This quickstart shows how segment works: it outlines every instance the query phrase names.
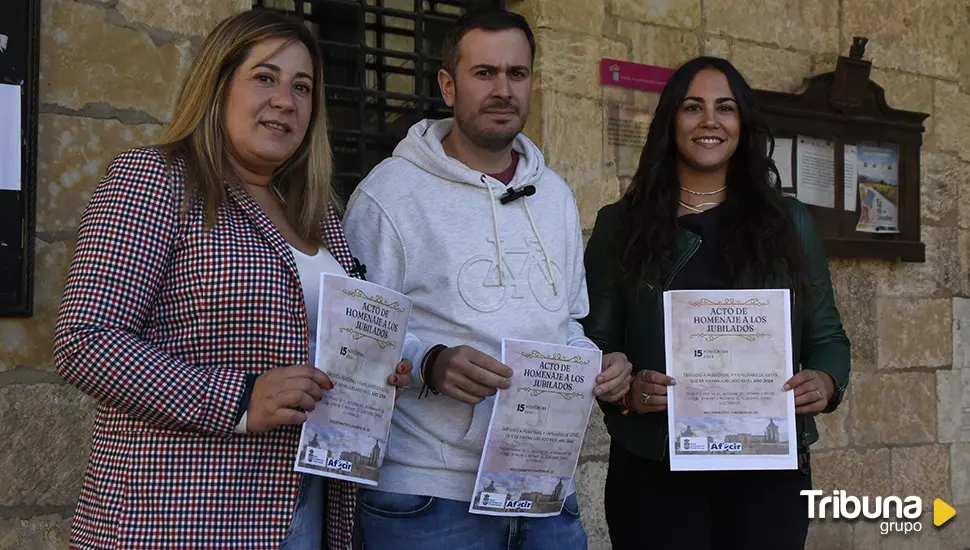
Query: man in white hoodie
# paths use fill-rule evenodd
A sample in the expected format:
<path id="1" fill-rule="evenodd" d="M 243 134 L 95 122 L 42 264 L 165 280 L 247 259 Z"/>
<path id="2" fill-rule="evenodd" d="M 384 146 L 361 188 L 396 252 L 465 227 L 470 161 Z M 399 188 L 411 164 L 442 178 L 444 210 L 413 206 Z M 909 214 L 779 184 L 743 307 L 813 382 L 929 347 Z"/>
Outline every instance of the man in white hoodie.
<path id="1" fill-rule="evenodd" d="M 581 228 L 575 199 L 566 183 L 546 165 L 539 149 L 521 133 L 529 111 L 536 42 L 524 18 L 504 10 L 468 13 L 455 24 L 445 42 L 439 82 L 445 102 L 454 108 L 455 119 L 417 122 L 392 154 L 366 177 L 351 197 L 344 223 L 348 242 L 365 263 L 369 280 L 408 295 L 414 302 L 403 354 L 415 364 L 416 389 L 405 392 L 398 402 L 378 488 L 360 491 L 361 521 L 364 549 L 586 549 L 587 537 L 580 522 L 574 487 L 569 487 L 562 514 L 547 518 L 510 518 L 468 514 L 496 388 L 507 388 L 513 372 L 499 361 L 503 336 L 596 349 L 577 321 L 588 314 Z M 629 390 L 631 365 L 622 354 L 608 354 L 593 394 L 603 401 L 616 402 Z"/>

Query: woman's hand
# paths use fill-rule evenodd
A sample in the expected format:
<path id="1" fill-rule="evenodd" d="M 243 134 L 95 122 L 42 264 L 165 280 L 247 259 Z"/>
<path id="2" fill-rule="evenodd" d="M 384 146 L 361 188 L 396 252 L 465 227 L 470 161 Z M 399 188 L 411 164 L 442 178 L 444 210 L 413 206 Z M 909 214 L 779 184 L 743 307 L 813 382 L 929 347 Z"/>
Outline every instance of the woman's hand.
<path id="1" fill-rule="evenodd" d="M 783 387 L 784 391 L 793 391 L 795 398 L 795 414 L 813 415 L 823 412 L 834 394 L 835 387 L 834 380 L 826 373 L 812 369 L 806 369 L 799 372 L 786 382 Z"/>
<path id="2" fill-rule="evenodd" d="M 259 376 L 255 382 L 247 411 L 246 431 L 253 433 L 265 432 L 284 425 L 299 425 L 306 421 L 306 412 L 312 411 L 325 392 L 335 387 L 326 374 L 310 365 L 295 365 L 270 369 Z"/>
<path id="3" fill-rule="evenodd" d="M 396 366 L 395 373 L 388 377 L 388 383 L 395 387 L 395 402 L 400 396 L 400 390 L 409 386 L 411 382 L 409 374 L 412 370 L 412 365 L 411 361 L 407 359 L 404 359 Z"/>
<path id="4" fill-rule="evenodd" d="M 593 395 L 602 401 L 610 403 L 615 402 L 622 398 L 629 390 L 631 382 L 631 375 L 632 365 L 624 354 L 619 352 L 606 354 L 602 358 L 602 371 L 596 378 L 596 385 L 593 390 Z"/>
<path id="5" fill-rule="evenodd" d="M 643 369 L 634 377 L 629 396 L 629 403 L 637 413 L 642 414 L 657 412 L 667 411 L 667 387 L 676 385 L 676 380 L 655 370 Z"/>

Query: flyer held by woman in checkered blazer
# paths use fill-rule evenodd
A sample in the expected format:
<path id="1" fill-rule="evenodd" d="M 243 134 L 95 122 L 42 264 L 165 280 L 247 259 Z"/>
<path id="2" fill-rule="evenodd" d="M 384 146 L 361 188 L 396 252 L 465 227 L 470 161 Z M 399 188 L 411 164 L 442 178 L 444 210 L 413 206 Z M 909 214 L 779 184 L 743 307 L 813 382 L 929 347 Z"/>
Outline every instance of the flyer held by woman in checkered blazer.
<path id="1" fill-rule="evenodd" d="M 53 340 L 58 373 L 98 402 L 91 454 L 73 522 L 70 548 L 345 549 L 350 547 L 356 485 L 293 472 L 301 423 L 334 385 L 324 373 L 309 364 L 317 296 L 320 273 L 363 275 L 347 246 L 332 200 L 331 157 L 324 106 L 322 58 L 314 38 L 303 24 L 265 11 L 251 11 L 222 21 L 204 42 L 179 95 L 163 145 L 124 152 L 112 161 L 84 213 Z M 387 366 L 390 384 L 406 387 L 411 363 Z"/>

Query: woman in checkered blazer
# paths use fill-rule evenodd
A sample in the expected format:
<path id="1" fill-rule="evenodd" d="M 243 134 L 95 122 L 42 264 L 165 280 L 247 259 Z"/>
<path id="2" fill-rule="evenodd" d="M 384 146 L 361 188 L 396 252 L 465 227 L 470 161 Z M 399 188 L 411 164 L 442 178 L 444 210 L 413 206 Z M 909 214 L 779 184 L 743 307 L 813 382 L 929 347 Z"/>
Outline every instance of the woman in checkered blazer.
<path id="1" fill-rule="evenodd" d="M 299 433 L 306 412 L 334 386 L 324 374 L 308 365 L 314 320 L 315 288 L 308 284 L 324 272 L 359 274 L 331 202 L 331 157 L 324 106 L 322 59 L 315 40 L 304 25 L 267 12 L 253 11 L 224 20 L 206 39 L 180 93 L 164 146 L 127 151 L 113 160 L 85 210 L 55 332 L 55 356 L 59 374 L 99 402 L 91 453 L 73 523 L 71 548 L 94 549 L 176 548 L 349 549 L 356 493 L 355 485 L 293 472 Z M 394 385 L 407 386 L 410 364 L 402 363 L 390 377 Z"/>

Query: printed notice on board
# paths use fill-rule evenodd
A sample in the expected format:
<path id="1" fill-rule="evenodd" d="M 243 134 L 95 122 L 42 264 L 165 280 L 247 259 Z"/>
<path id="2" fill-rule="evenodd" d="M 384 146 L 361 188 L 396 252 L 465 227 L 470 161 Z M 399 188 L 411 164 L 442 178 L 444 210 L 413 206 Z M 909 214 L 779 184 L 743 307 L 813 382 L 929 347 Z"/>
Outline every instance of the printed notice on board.
<path id="1" fill-rule="evenodd" d="M 0 118 L 3 122 L 0 126 L 0 190 L 21 191 L 21 160 L 22 156 L 21 145 L 21 87 L 16 85 L 0 84 Z"/>
<path id="2" fill-rule="evenodd" d="M 858 146 L 858 189 L 861 209 L 856 231 L 876 233 L 898 233 L 898 147 L 893 144 L 885 144 L 870 142 L 861 142 Z"/>

